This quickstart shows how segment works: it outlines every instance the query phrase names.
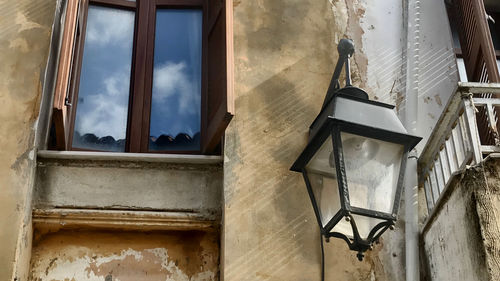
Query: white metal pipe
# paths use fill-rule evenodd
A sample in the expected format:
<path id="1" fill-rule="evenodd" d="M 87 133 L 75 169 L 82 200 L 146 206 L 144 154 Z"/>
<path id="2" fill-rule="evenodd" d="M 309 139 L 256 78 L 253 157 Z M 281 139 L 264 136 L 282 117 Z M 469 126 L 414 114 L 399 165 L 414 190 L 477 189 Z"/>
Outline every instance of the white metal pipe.
<path id="1" fill-rule="evenodd" d="M 409 134 L 417 135 L 418 105 L 419 82 L 420 20 L 420 14 L 421 0 L 408 0 L 407 5 L 407 42 L 408 42 L 406 55 L 407 61 L 406 99 L 405 124 Z M 419 240 L 418 217 L 418 189 L 417 166 L 417 153 L 415 149 L 409 155 L 406 169 L 405 180 L 405 246 L 406 268 L 406 281 L 419 281 Z"/>

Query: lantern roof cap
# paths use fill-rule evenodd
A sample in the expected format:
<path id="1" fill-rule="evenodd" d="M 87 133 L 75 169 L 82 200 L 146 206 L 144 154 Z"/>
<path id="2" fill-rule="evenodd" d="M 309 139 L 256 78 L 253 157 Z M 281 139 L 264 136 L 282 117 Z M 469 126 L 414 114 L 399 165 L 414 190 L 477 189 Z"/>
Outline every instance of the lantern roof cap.
<path id="1" fill-rule="evenodd" d="M 404 134 L 408 133 L 394 110 L 395 106 L 393 105 L 371 100 L 363 96 L 364 90 L 350 86 L 338 90 L 336 94 L 331 99 L 324 107 L 310 126 L 310 131 L 309 142 L 314 136 L 318 130 L 327 119 L 337 119 L 357 124 L 394 132 Z"/>
<path id="2" fill-rule="evenodd" d="M 355 96 L 343 93 L 340 90 L 328 103 L 322 110 L 310 126 L 309 139 L 307 146 L 292 166 L 291 170 L 300 172 L 305 165 L 328 136 L 332 134 L 332 129 L 336 127 L 341 131 L 349 131 L 352 133 L 378 139 L 389 142 L 404 144 L 407 151 L 411 150 L 422 138 L 409 134 L 397 116 L 393 105 L 370 100 Z"/>

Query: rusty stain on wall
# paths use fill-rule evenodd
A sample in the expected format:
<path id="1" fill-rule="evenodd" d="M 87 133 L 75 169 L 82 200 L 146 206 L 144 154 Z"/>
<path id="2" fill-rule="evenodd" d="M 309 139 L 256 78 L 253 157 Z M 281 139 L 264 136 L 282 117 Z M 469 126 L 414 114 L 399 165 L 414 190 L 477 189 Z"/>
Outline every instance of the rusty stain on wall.
<path id="1" fill-rule="evenodd" d="M 155 232 L 151 233 L 117 232 L 67 231 L 61 231 L 42 235 L 34 241 L 32 261 L 32 271 L 30 281 L 88 281 L 92 280 L 135 281 L 139 280 L 144 281 L 213 281 L 218 280 L 219 250 L 218 234 L 210 232 Z"/>
<path id="2" fill-rule="evenodd" d="M 441 98 L 437 93 L 435 96 L 434 94 L 434 98 L 436 102 L 436 104 L 440 106 L 441 107 L 443 106 Z"/>

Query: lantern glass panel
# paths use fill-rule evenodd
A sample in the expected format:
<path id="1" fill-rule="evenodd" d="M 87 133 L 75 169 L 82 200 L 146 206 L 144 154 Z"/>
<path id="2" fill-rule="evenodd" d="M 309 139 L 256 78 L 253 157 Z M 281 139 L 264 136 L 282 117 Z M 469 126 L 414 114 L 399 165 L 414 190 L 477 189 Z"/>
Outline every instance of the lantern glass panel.
<path id="1" fill-rule="evenodd" d="M 355 223 L 359 234 L 362 239 L 366 239 L 373 228 L 378 224 L 385 221 L 384 220 L 353 214 L 352 215 Z M 353 231 L 352 227 L 350 223 L 344 219 L 341 219 L 330 232 L 336 232 L 341 233 L 352 239 L 353 237 Z"/>
<path id="2" fill-rule="evenodd" d="M 404 145 L 379 140 L 365 137 L 344 132 L 341 132 L 342 145 L 349 198 L 351 207 L 356 207 L 391 214 L 393 210 L 402 160 L 404 153 Z"/>
<path id="3" fill-rule="evenodd" d="M 337 178 L 335 165 L 335 161 L 333 153 L 333 145 L 332 138 L 328 136 L 328 138 L 317 151 L 305 167 L 309 180 L 320 214 L 322 224 L 323 228 L 341 208 Z"/>

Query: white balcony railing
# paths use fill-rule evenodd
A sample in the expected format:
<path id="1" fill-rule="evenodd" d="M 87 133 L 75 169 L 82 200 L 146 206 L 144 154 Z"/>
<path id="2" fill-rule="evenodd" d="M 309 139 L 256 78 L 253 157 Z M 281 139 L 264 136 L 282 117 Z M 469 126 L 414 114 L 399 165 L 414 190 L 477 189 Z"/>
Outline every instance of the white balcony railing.
<path id="1" fill-rule="evenodd" d="M 500 84 L 472 83 L 459 83 L 458 89 L 451 99 L 436 125 L 426 145 L 419 158 L 419 185 L 425 189 L 428 212 L 430 214 L 447 192 L 451 179 L 468 165 L 479 164 L 488 153 L 500 152 L 500 142 L 497 127 L 496 107 L 500 107 L 500 99 L 492 98 L 484 98 L 500 93 Z"/>

